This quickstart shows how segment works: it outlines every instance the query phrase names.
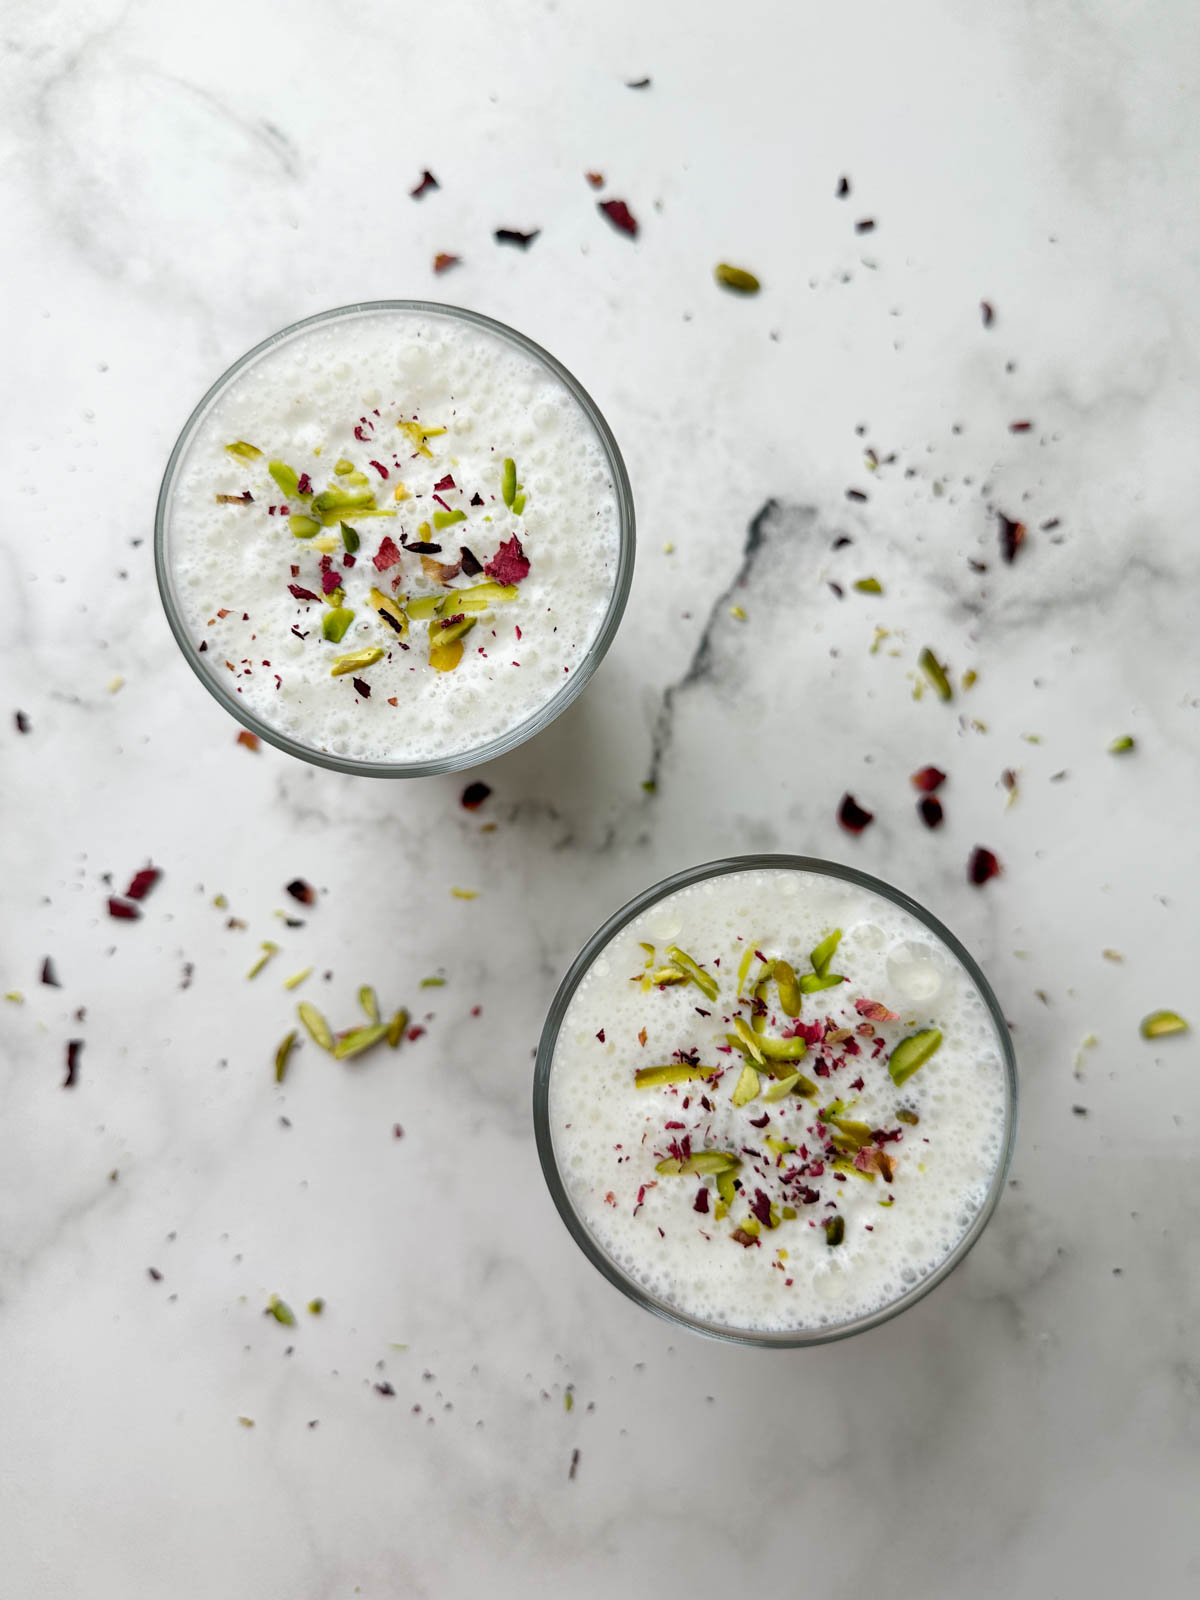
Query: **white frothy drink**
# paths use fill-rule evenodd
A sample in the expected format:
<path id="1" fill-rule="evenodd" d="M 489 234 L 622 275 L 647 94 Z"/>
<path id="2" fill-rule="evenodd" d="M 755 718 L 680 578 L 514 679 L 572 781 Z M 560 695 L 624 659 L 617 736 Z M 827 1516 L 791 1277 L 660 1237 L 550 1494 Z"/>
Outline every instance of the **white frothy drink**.
<path id="1" fill-rule="evenodd" d="M 177 464 L 167 510 L 166 552 L 183 627 L 202 665 L 251 717 L 313 750 L 368 763 L 415 763 L 468 753 L 520 727 L 557 697 L 587 658 L 608 613 L 620 561 L 620 513 L 609 455 L 579 401 L 560 377 L 523 346 L 448 311 L 368 307 L 298 327 L 236 373 L 198 423 Z"/>
<path id="2" fill-rule="evenodd" d="M 575 990 L 559 1031 L 549 1079 L 549 1117 L 555 1160 L 571 1203 L 598 1246 L 633 1283 L 687 1316 L 733 1331 L 829 1330 L 873 1314 L 906 1294 L 953 1252 L 986 1200 L 1006 1148 L 1010 1104 L 1003 1050 L 985 1000 L 961 963 L 925 924 L 870 889 L 814 872 L 773 868 L 730 873 L 680 888 L 635 917 L 601 950 Z"/>

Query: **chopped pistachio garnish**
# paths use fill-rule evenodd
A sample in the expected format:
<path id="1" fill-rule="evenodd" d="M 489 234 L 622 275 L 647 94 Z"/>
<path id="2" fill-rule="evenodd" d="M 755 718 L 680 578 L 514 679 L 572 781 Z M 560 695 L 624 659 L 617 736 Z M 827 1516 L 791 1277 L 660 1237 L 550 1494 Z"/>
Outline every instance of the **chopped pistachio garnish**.
<path id="1" fill-rule="evenodd" d="M 293 1028 L 281 1042 L 277 1049 L 274 1060 L 274 1071 L 276 1083 L 282 1083 L 285 1078 L 291 1053 L 297 1041 L 297 1031 Z"/>
<path id="2" fill-rule="evenodd" d="M 818 974 L 823 975 L 827 973 L 829 965 L 839 945 L 842 934 L 842 929 L 835 929 L 820 942 L 810 953 L 810 961 L 814 971 Z"/>
<path id="3" fill-rule="evenodd" d="M 635 1085 L 639 1088 L 677 1084 L 713 1076 L 718 1071 L 718 1067 L 695 1065 L 685 1062 L 673 1062 L 640 1069 L 635 1072 Z"/>
<path id="4" fill-rule="evenodd" d="M 792 1062 L 803 1058 L 807 1052 L 807 1042 L 800 1036 L 784 1039 L 777 1039 L 763 1033 L 755 1036 L 759 1049 L 769 1062 L 774 1061 Z"/>
<path id="5" fill-rule="evenodd" d="M 1147 1015 L 1140 1024 L 1140 1032 L 1142 1037 L 1149 1040 L 1183 1033 L 1189 1030 L 1189 1023 L 1178 1013 L 1168 1010 L 1158 1010 Z"/>
<path id="6" fill-rule="evenodd" d="M 328 1051 L 333 1050 L 333 1037 L 328 1024 L 321 1012 L 309 1002 L 301 1002 L 298 1006 L 298 1014 L 302 1023 L 316 1044 Z"/>
<path id="7" fill-rule="evenodd" d="M 929 648 L 925 646 L 922 650 L 918 659 L 918 664 L 942 701 L 951 701 L 953 694 L 953 689 L 945 668 Z"/>
<path id="8" fill-rule="evenodd" d="M 968 669 L 962 674 L 961 685 L 964 691 L 970 690 L 978 680 L 978 675 L 975 669 Z"/>
<path id="9" fill-rule="evenodd" d="M 445 621 L 439 617 L 432 618 L 427 626 L 431 649 L 445 647 L 461 639 L 474 628 L 479 619 L 474 616 L 463 616 L 455 621 Z"/>
<path id="10" fill-rule="evenodd" d="M 803 994 L 810 994 L 837 987 L 846 980 L 843 975 L 813 972 L 801 975 L 798 981 L 799 988 Z"/>
<path id="11" fill-rule="evenodd" d="M 752 1216 L 748 1216 L 741 1225 L 740 1231 L 753 1238 L 759 1237 L 761 1230 L 761 1225 L 758 1219 Z"/>
<path id="12" fill-rule="evenodd" d="M 571 1389 L 567 1388 L 564 1392 L 564 1408 L 567 1413 L 572 1411 L 574 1404 L 574 1397 Z"/>
<path id="13" fill-rule="evenodd" d="M 765 1056 L 760 1038 L 753 1031 L 743 1018 L 738 1017 L 734 1019 L 735 1034 L 726 1036 L 728 1041 L 752 1057 L 754 1061 L 761 1065 L 765 1065 Z"/>
<path id="14" fill-rule="evenodd" d="M 351 1029 L 335 1040 L 333 1047 L 334 1059 L 346 1059 L 360 1054 L 384 1038 L 388 1032 L 388 1024 L 378 1023 Z"/>
<path id="15" fill-rule="evenodd" d="M 322 615 L 322 636 L 329 642 L 340 643 L 355 617 L 355 611 L 340 605 Z"/>
<path id="16" fill-rule="evenodd" d="M 899 1087 L 916 1071 L 930 1059 L 942 1044 L 942 1032 L 937 1029 L 925 1029 L 917 1032 L 900 1041 L 893 1049 L 888 1061 L 888 1070 L 894 1084 Z"/>
<path id="17" fill-rule="evenodd" d="M 735 1186 L 733 1169 L 728 1168 L 716 1174 L 716 1183 L 718 1194 L 727 1209 L 734 1204 L 737 1192 Z"/>
<path id="18" fill-rule="evenodd" d="M 238 1415 L 237 1420 L 239 1425 L 247 1429 L 253 1429 L 255 1426 L 255 1420 L 245 1415 Z"/>
<path id="19" fill-rule="evenodd" d="M 830 1247 L 836 1247 L 842 1244 L 845 1234 L 845 1220 L 840 1214 L 826 1219 L 823 1224 L 827 1243 Z"/>
<path id="20" fill-rule="evenodd" d="M 296 1319 L 290 1307 L 276 1295 L 272 1294 L 269 1300 L 267 1309 L 277 1322 L 286 1326 L 295 1326 Z"/>
<path id="21" fill-rule="evenodd" d="M 883 594 L 883 588 L 879 580 L 874 577 L 867 577 L 856 581 L 853 586 L 857 592 L 875 594 Z"/>
<path id="22" fill-rule="evenodd" d="M 263 451 L 245 441 L 240 440 L 225 446 L 226 450 L 233 455 L 247 461 L 262 457 Z"/>
<path id="23" fill-rule="evenodd" d="M 465 511 L 458 509 L 448 511 L 435 511 L 432 519 L 434 528 L 440 531 L 460 522 L 465 522 L 467 518 Z"/>
<path id="24" fill-rule="evenodd" d="M 844 1156 L 835 1157 L 829 1164 L 836 1171 L 848 1176 L 853 1176 L 874 1183 L 876 1176 L 875 1171 L 865 1171 L 856 1166 L 853 1161 Z"/>
<path id="25" fill-rule="evenodd" d="M 431 438 L 446 434 L 445 426 L 427 428 L 416 422 L 401 421 L 396 424 L 398 429 L 406 434 L 412 445 L 415 453 L 426 458 L 433 459 L 433 452 L 428 449 L 426 441 Z"/>
<path id="26" fill-rule="evenodd" d="M 354 463 L 350 460 L 346 458 L 339 458 L 336 462 L 334 468 L 335 475 L 340 476 L 346 476 L 355 470 Z"/>
<path id="27" fill-rule="evenodd" d="M 817 1093 L 817 1085 L 802 1073 L 789 1073 L 775 1080 L 762 1096 L 766 1102 L 774 1102 L 782 1099 L 793 1092 L 803 1097 L 815 1097 Z"/>
<path id="28" fill-rule="evenodd" d="M 910 1126 L 915 1126 L 919 1125 L 919 1117 L 917 1113 L 905 1108 L 900 1108 L 895 1114 L 898 1121 Z"/>
<path id="29" fill-rule="evenodd" d="M 428 976 L 420 980 L 420 988 L 431 988 L 444 986 L 447 980 L 443 977 L 439 976 Z"/>
<path id="30" fill-rule="evenodd" d="M 514 498 L 511 508 L 515 516 L 522 516 L 526 503 L 526 496 L 519 485 L 519 491 Z"/>
<path id="31" fill-rule="evenodd" d="M 388 630 L 400 638 L 407 637 L 409 617 L 396 600 L 384 593 L 373 585 L 369 591 L 369 602 L 384 621 Z"/>
<path id="32" fill-rule="evenodd" d="M 776 960 L 774 964 L 774 975 L 781 1009 L 793 1020 L 801 1015 L 802 998 L 793 967 L 786 961 Z"/>
<path id="33" fill-rule="evenodd" d="M 426 620 L 440 613 L 444 608 L 450 596 L 446 595 L 428 595 L 408 602 L 406 609 L 409 617 L 413 622 Z M 457 592 L 455 596 L 456 604 L 458 599 Z"/>
<path id="34" fill-rule="evenodd" d="M 744 952 L 739 964 L 737 984 L 737 994 L 741 994 L 755 954 L 753 946 L 749 946 Z"/>
<path id="35" fill-rule="evenodd" d="M 1113 739 L 1108 746 L 1108 753 L 1117 754 L 1133 751 L 1136 747 L 1134 738 L 1128 734 Z"/>
<path id="36" fill-rule="evenodd" d="M 763 1142 L 778 1158 L 791 1153 L 797 1149 L 796 1144 L 766 1135 Z"/>
<path id="37" fill-rule="evenodd" d="M 327 533 L 323 533 L 313 539 L 311 548 L 324 554 L 332 554 L 339 546 L 339 539 L 334 535 Z"/>
<path id="38" fill-rule="evenodd" d="M 476 611 L 485 609 L 488 605 L 502 601 L 510 601 L 518 595 L 517 585 L 503 585 L 490 581 L 477 585 L 452 591 L 450 595 L 442 597 L 443 601 L 452 601 L 455 610 Z"/>
<path id="39" fill-rule="evenodd" d="M 284 980 L 284 988 L 288 990 L 296 989 L 311 973 L 314 968 L 310 965 L 292 975 Z"/>
<path id="40" fill-rule="evenodd" d="M 517 480 L 515 463 L 512 458 L 506 458 L 503 463 L 501 486 L 503 503 L 508 507 L 512 508 L 517 488 Z"/>
<path id="41" fill-rule="evenodd" d="M 715 1001 L 718 993 L 717 981 L 707 973 L 688 955 L 676 946 L 668 946 L 666 954 L 670 962 L 682 969 L 690 980 L 697 985 L 710 1001 Z"/>
<path id="42" fill-rule="evenodd" d="M 429 653 L 429 664 L 436 672 L 453 672 L 461 662 L 464 651 L 461 640 L 455 640 L 448 644 L 432 646 Z"/>
<path id="43" fill-rule="evenodd" d="M 798 1214 L 795 1208 L 786 1204 L 781 1210 L 781 1215 L 784 1220 L 796 1220 Z M 778 1253 L 782 1259 L 787 1259 L 787 1252 L 781 1249 Z"/>
<path id="44" fill-rule="evenodd" d="M 737 604 L 729 606 L 729 614 L 736 620 L 745 621 L 747 615 L 743 607 Z"/>
<path id="45" fill-rule="evenodd" d="M 253 979 L 265 966 L 272 957 L 279 949 L 278 945 L 270 941 L 263 941 L 260 946 L 263 953 L 247 974 L 247 979 Z"/>
<path id="46" fill-rule="evenodd" d="M 735 1171 L 741 1167 L 740 1158 L 733 1152 L 714 1150 L 706 1150 L 697 1152 L 683 1160 L 668 1158 L 656 1164 L 656 1171 L 666 1175 L 719 1175 Z"/>
<path id="47" fill-rule="evenodd" d="M 267 469 L 286 499 L 290 499 L 299 496 L 299 475 L 291 466 L 280 460 L 271 460 Z M 310 498 L 307 494 L 300 498 Z"/>
<path id="48" fill-rule="evenodd" d="M 387 1041 L 390 1047 L 395 1048 L 399 1045 L 409 1022 L 409 1012 L 404 1008 L 400 1008 L 395 1012 L 387 1025 Z"/>
<path id="49" fill-rule="evenodd" d="M 668 964 L 651 970 L 644 974 L 644 985 L 647 990 L 651 987 L 672 985 L 687 981 L 687 976 L 680 967 Z"/>
<path id="50" fill-rule="evenodd" d="M 22 992 L 17 990 L 5 991 L 4 999 L 8 1002 L 16 1004 L 24 1004 L 25 998 Z"/>
<path id="51" fill-rule="evenodd" d="M 318 1316 L 322 1314 L 325 1306 L 325 1300 L 321 1297 L 316 1297 L 308 1302 L 307 1309 L 310 1314 L 314 1316 Z"/>
<path id="52" fill-rule="evenodd" d="M 355 489 L 329 488 L 316 495 L 311 502 L 313 512 L 320 517 L 324 526 L 340 525 L 346 513 L 364 515 L 373 511 L 375 507 L 374 492 L 368 487 Z"/>
<path id="53" fill-rule="evenodd" d="M 413 497 L 411 492 L 403 482 L 398 482 L 395 487 L 393 493 L 394 500 L 397 502 L 402 502 Z"/>
<path id="54" fill-rule="evenodd" d="M 377 998 L 373 987 L 366 985 L 359 987 L 358 1000 L 361 1008 L 370 1021 L 377 1024 L 380 1020 L 380 1016 Z"/>
<path id="55" fill-rule="evenodd" d="M 301 513 L 294 513 L 289 516 L 289 527 L 293 535 L 299 539 L 310 539 L 320 532 L 322 524 L 311 516 Z"/>
<path id="56" fill-rule="evenodd" d="M 716 282 L 723 287 L 740 294 L 749 295 L 757 294 L 761 287 L 760 281 L 752 272 L 726 263 L 720 263 L 713 269 Z"/>
<path id="57" fill-rule="evenodd" d="M 367 668 L 382 658 L 385 653 L 382 647 L 371 647 L 335 657 L 330 676 L 340 676 L 358 672 Z"/>
<path id="58" fill-rule="evenodd" d="M 872 1142 L 872 1130 L 867 1124 L 860 1121 L 846 1119 L 838 1115 L 834 1115 L 829 1120 L 838 1131 L 838 1135 L 843 1138 L 856 1149 L 864 1148 Z M 838 1143 L 836 1137 L 833 1142 Z"/>
<path id="59" fill-rule="evenodd" d="M 346 476 L 346 484 L 358 487 L 367 486 L 371 481 L 366 474 L 360 470 L 351 470 Z"/>
<path id="60" fill-rule="evenodd" d="M 478 897 L 478 891 L 465 889 L 452 886 L 450 892 L 453 898 L 470 901 Z"/>
<path id="61" fill-rule="evenodd" d="M 360 546 L 360 537 L 357 531 L 345 521 L 341 521 L 339 525 L 343 544 L 346 551 L 350 553 L 356 553 Z"/>
<path id="62" fill-rule="evenodd" d="M 752 1065 L 746 1063 L 743 1067 L 732 1096 L 732 1104 L 737 1107 L 744 1106 L 758 1097 L 760 1090 L 760 1081 L 758 1073 Z"/>

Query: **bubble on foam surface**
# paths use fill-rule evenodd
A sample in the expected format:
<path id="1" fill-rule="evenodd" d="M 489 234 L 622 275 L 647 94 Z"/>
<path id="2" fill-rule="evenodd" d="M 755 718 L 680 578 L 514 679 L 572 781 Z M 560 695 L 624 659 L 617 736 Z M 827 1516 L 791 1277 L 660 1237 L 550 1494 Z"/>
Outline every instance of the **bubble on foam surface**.
<path id="1" fill-rule="evenodd" d="M 480 329 L 433 315 L 391 311 L 348 317 L 308 329 L 277 345 L 236 378 L 201 422 L 177 470 L 167 545 L 187 633 L 208 646 L 201 660 L 250 713 L 315 749 L 365 761 L 415 761 L 469 750 L 525 722 L 562 691 L 596 639 L 611 599 L 619 558 L 619 514 L 602 443 L 569 391 L 527 354 Z M 446 560 L 465 542 L 486 562 L 500 541 L 517 533 L 532 564 L 516 601 L 500 606 L 468 636 L 461 664 L 454 673 L 435 674 L 425 662 L 425 625 L 412 628 L 407 653 L 395 647 L 370 616 L 366 590 L 379 578 L 370 560 L 386 531 L 397 540 L 430 516 L 433 484 L 450 471 L 469 520 L 449 531 Z M 265 471 L 268 457 L 283 459 L 323 489 L 341 455 L 369 474 L 381 509 L 398 510 L 395 518 L 359 520 L 361 546 L 354 569 L 341 567 L 341 548 L 332 554 L 356 620 L 337 647 L 320 637 L 323 604 L 298 602 L 287 590 L 292 580 L 319 594 L 318 554 L 265 508 L 283 498 Z M 364 700 L 347 677 L 329 676 L 334 654 L 378 642 L 394 648 L 366 674 L 373 693 Z M 449 430 L 430 442 L 436 459 L 414 458 L 393 423 L 414 417 Z M 519 520 L 505 509 L 500 494 L 501 462 L 513 454 L 528 500 Z M 441 592 L 407 557 L 387 578 L 403 572 L 403 593 Z M 230 456 L 223 446 L 240 438 L 255 444 L 265 455 L 249 465 Z M 240 494 L 252 482 L 255 505 L 217 505 L 217 493 Z M 376 424 L 365 443 L 353 434 L 364 414 Z M 399 479 L 414 497 L 400 506 L 390 496 Z M 384 482 L 368 464 L 373 457 L 389 471 Z M 468 507 L 473 492 L 483 495 L 485 507 Z"/>
<path id="2" fill-rule="evenodd" d="M 811 874 L 771 869 L 725 876 L 683 889 L 649 909 L 617 935 L 585 975 L 563 1020 L 550 1081 L 550 1117 L 557 1158 L 573 1205 L 600 1247 L 649 1293 L 692 1316 L 733 1328 L 768 1331 L 834 1327 L 879 1310 L 934 1272 L 971 1227 L 988 1193 L 1005 1140 L 1007 1100 L 1002 1054 L 987 1007 L 962 966 L 915 918 L 864 888 Z M 893 1038 L 915 1027 L 940 1026 L 942 1049 L 897 1093 L 882 1066 L 862 1057 L 864 1088 L 856 1110 L 871 1126 L 890 1125 L 898 1104 L 919 1111 L 920 1123 L 894 1151 L 900 1163 L 893 1207 L 880 1208 L 874 1186 L 848 1182 L 837 1191 L 847 1235 L 835 1255 L 803 1218 L 764 1235 L 763 1247 L 743 1250 L 727 1240 L 731 1225 L 691 1211 L 698 1181 L 663 1178 L 654 1171 L 653 1143 L 668 1115 L 661 1097 L 632 1086 L 636 1067 L 669 1060 L 675 1049 L 699 1047 L 703 1061 L 721 1039 L 728 1009 L 707 1021 L 696 1014 L 696 989 L 682 985 L 644 994 L 630 979 L 646 958 L 637 941 L 676 942 L 722 975 L 721 1002 L 730 1006 L 738 961 L 747 944 L 787 957 L 803 972 L 809 950 L 835 925 L 847 931 L 838 963 L 851 979 L 849 994 L 882 1001 L 901 1013 Z M 896 971 L 907 972 L 914 960 L 933 963 L 937 978 L 936 1009 L 900 994 L 888 970 L 899 952 Z M 758 1107 L 732 1111 L 729 1078 L 712 1097 L 717 1108 L 706 1143 L 725 1148 Z M 777 1247 L 788 1250 L 785 1272 L 770 1266 Z M 638 1187 L 652 1184 L 637 1215 L 633 1214 Z M 803 1014 L 810 1020 L 824 1012 L 808 1000 Z M 644 1049 L 636 1038 L 642 1026 L 649 1034 Z"/>

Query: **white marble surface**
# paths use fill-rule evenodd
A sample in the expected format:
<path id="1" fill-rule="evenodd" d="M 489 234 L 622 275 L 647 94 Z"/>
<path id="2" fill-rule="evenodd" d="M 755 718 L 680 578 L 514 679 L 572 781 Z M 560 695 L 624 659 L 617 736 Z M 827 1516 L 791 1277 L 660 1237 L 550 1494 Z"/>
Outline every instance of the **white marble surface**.
<path id="1" fill-rule="evenodd" d="M 0 986 L 26 995 L 0 1007 L 0 1593 L 12 1597 L 634 1595 L 757 1588 L 809 1597 L 1194 1594 L 1200 1418 L 1196 1037 L 1144 1044 L 1137 1022 L 1158 1005 L 1196 1015 L 1197 548 L 1197 13 L 1173 1 L 964 5 L 536 4 L 166 6 L 15 0 L 3 15 L 4 387 L 4 894 Z M 1016 1028 L 1025 1099 L 1011 1192 L 964 1269 L 898 1322 L 839 1347 L 760 1355 L 687 1337 L 626 1304 L 578 1255 L 543 1190 L 529 1125 L 530 1053 L 559 973 L 602 917 L 666 870 L 732 851 L 780 848 L 841 856 L 901 883 L 978 951 Z M 446 296 L 516 324 L 560 355 L 596 396 L 624 446 L 639 507 L 642 551 L 622 635 L 588 693 L 548 734 L 483 773 L 495 791 L 484 812 L 462 813 L 455 779 L 403 785 L 343 779 L 244 747 L 177 654 L 157 605 L 148 535 L 163 459 L 197 394 L 243 348 L 296 317 L 359 297 Z M 293 1004 L 280 979 L 311 961 L 308 993 L 344 1018 L 360 982 L 434 1013 L 419 1043 L 345 1071 L 305 1049 L 279 1091 L 270 1061 Z M 910 695 L 922 644 L 980 678 L 952 707 Z M 109 921 L 104 896 L 149 857 L 166 872 L 138 924 Z M 918 825 L 907 774 L 929 760 L 949 770 L 943 830 Z M 607 226 L 582 175 L 598 167 L 643 222 L 636 245 Z M 285 882 L 301 874 L 323 890 L 304 927 L 280 930 Z M 764 293 L 738 302 L 711 282 L 719 258 L 754 268 Z M 1015 565 L 999 564 L 993 505 L 1031 525 Z M 963 869 L 973 844 L 997 850 L 1005 876 L 976 891 Z M 877 814 L 858 841 L 833 820 L 846 788 Z M 527 254 L 491 242 L 501 225 L 543 230 Z M 299 1308 L 295 1331 L 262 1316 L 272 1292 Z M 76 1087 L 61 1088 L 66 1040 L 85 1040 Z M 244 973 L 269 937 L 285 948 L 253 984 Z M 417 203 L 406 193 L 427 165 L 443 186 Z M 464 264 L 434 280 L 436 250 Z M 49 954 L 62 988 L 37 982 Z"/>

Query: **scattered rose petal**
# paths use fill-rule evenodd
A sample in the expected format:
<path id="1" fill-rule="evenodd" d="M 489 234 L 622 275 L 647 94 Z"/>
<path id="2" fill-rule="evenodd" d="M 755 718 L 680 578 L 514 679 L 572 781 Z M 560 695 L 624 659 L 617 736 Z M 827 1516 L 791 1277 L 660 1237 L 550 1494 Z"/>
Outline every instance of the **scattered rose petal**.
<path id="1" fill-rule="evenodd" d="M 333 594 L 341 585 L 341 576 L 331 565 L 327 567 L 323 567 L 321 573 L 322 592 L 327 596 Z"/>
<path id="2" fill-rule="evenodd" d="M 1022 434 L 1031 431 L 1033 424 L 1030 420 L 1020 420 L 1009 424 L 1009 431 L 1013 434 Z"/>
<path id="3" fill-rule="evenodd" d="M 161 876 L 161 870 L 156 868 L 151 865 L 139 870 L 134 876 L 126 892 L 126 898 L 138 901 L 142 900 L 156 884 Z"/>
<path id="4" fill-rule="evenodd" d="M 288 588 L 290 593 L 297 599 L 303 601 L 309 601 L 319 603 L 320 597 L 312 591 L 297 583 L 289 583 Z"/>
<path id="5" fill-rule="evenodd" d="M 540 234 L 541 229 L 535 229 L 529 232 L 523 232 L 514 229 L 502 228 L 494 231 L 494 240 L 499 244 L 506 244 L 516 246 L 523 250 L 527 250 Z"/>
<path id="6" fill-rule="evenodd" d="M 990 302 L 984 300 L 980 302 L 980 307 L 982 323 L 985 328 L 991 327 L 995 319 L 995 315 L 993 307 Z"/>
<path id="7" fill-rule="evenodd" d="M 946 780 L 947 774 L 936 766 L 930 765 L 920 769 L 912 775 L 911 781 L 914 787 L 924 793 L 934 793 Z"/>
<path id="8" fill-rule="evenodd" d="M 595 1035 L 598 1041 L 602 1044 L 606 1042 L 605 1031 L 602 1027 Z"/>
<path id="9" fill-rule="evenodd" d="M 636 80 L 630 80 L 626 81 L 625 86 L 630 89 L 637 90 L 642 90 L 651 86 L 652 81 L 650 77 L 646 76 Z"/>
<path id="10" fill-rule="evenodd" d="M 1006 563 L 1012 564 L 1018 551 L 1025 539 L 1026 529 L 1023 523 L 1009 519 L 1004 513 L 998 511 L 999 537 L 1002 556 Z"/>
<path id="11" fill-rule="evenodd" d="M 485 802 L 492 792 L 491 787 L 482 781 L 474 781 L 466 786 L 462 793 L 460 803 L 464 808 L 472 811 L 477 809 Z"/>
<path id="12" fill-rule="evenodd" d="M 470 549 L 466 547 L 460 547 L 461 569 L 466 576 L 474 576 L 483 571 L 483 565 L 478 560 Z M 475 505 L 477 497 L 470 502 Z M 480 504 L 484 503 L 479 499 Z"/>
<path id="13" fill-rule="evenodd" d="M 301 904 L 310 905 L 316 903 L 317 895 L 315 889 L 303 879 L 298 878 L 286 884 L 286 893 Z"/>
<path id="14" fill-rule="evenodd" d="M 530 572 L 530 562 L 525 556 L 519 539 L 515 535 L 509 539 L 502 542 L 495 556 L 485 566 L 484 570 L 487 576 L 499 584 L 506 585 L 519 584 Z"/>
<path id="15" fill-rule="evenodd" d="M 433 262 L 433 272 L 439 276 L 461 262 L 461 257 L 456 254 L 447 252 L 440 252 L 435 255 Z"/>
<path id="16" fill-rule="evenodd" d="M 66 1048 L 66 1071 L 62 1088 L 72 1088 L 76 1085 L 80 1055 L 83 1047 L 83 1041 L 77 1039 L 68 1041 Z"/>
<path id="17" fill-rule="evenodd" d="M 1001 873 L 1002 869 L 995 854 L 984 847 L 976 847 L 972 853 L 968 865 L 968 878 L 973 885 L 980 886 Z"/>
<path id="18" fill-rule="evenodd" d="M 860 998 L 855 1001 L 855 1010 L 861 1016 L 872 1021 L 893 1021 L 898 1020 L 898 1013 L 891 1010 L 881 1003 L 870 999 Z"/>
<path id="19" fill-rule="evenodd" d="M 731 1238 L 745 1248 L 748 1248 L 753 1245 L 757 1246 L 761 1243 L 755 1235 L 749 1233 L 743 1228 L 739 1226 L 731 1233 Z"/>
<path id="20" fill-rule="evenodd" d="M 837 187 L 835 193 L 835 197 L 840 198 L 847 198 L 851 192 L 851 186 L 849 178 L 844 175 L 839 178 Z"/>
<path id="21" fill-rule="evenodd" d="M 29 718 L 23 711 L 17 710 L 14 714 L 14 720 L 17 731 L 22 734 L 28 733 L 32 727 Z"/>
<path id="22" fill-rule="evenodd" d="M 626 202 L 618 199 L 597 202 L 598 209 L 603 213 L 614 228 L 627 234 L 631 237 L 636 237 L 638 232 L 638 224 Z"/>
<path id="23" fill-rule="evenodd" d="M 390 536 L 385 535 L 377 552 L 373 558 L 373 563 L 378 571 L 383 572 L 395 565 L 401 560 L 401 552 Z"/>
<path id="24" fill-rule="evenodd" d="M 603 187 L 604 181 L 603 174 L 597 171 L 587 171 L 585 175 L 586 180 L 592 188 L 597 189 Z"/>
<path id="25" fill-rule="evenodd" d="M 54 968 L 51 957 L 46 957 L 43 962 L 40 975 L 40 982 L 45 985 L 53 987 L 61 987 Z"/>
<path id="26" fill-rule="evenodd" d="M 352 677 L 352 685 L 361 697 L 365 699 L 370 697 L 371 689 L 369 684 L 363 679 L 359 677 Z"/>
<path id="27" fill-rule="evenodd" d="M 108 915 L 117 920 L 137 920 L 141 915 L 140 908 L 120 898 L 112 897 L 107 900 Z"/>
<path id="28" fill-rule="evenodd" d="M 434 491 L 440 493 L 449 490 L 455 490 L 457 487 L 453 478 L 452 474 L 447 474 L 434 485 Z"/>
<path id="29" fill-rule="evenodd" d="M 709 1212 L 709 1192 L 706 1186 L 701 1186 L 698 1191 L 693 1203 L 693 1208 L 697 1213 L 706 1214 Z"/>
<path id="30" fill-rule="evenodd" d="M 410 192 L 410 196 L 414 198 L 422 198 L 426 192 L 440 188 L 439 182 L 427 168 L 422 174 L 420 181 Z"/>
<path id="31" fill-rule="evenodd" d="M 249 730 L 243 729 L 236 735 L 235 743 L 253 752 L 258 752 L 260 748 L 260 741 L 258 736 Z"/>
<path id="32" fill-rule="evenodd" d="M 855 232 L 858 234 L 864 234 L 874 231 L 876 225 L 874 219 L 868 218 L 864 218 L 855 222 Z"/>
<path id="33" fill-rule="evenodd" d="M 945 816 L 942 804 L 936 796 L 929 795 L 922 798 L 918 805 L 918 811 L 927 828 L 934 829 L 941 825 Z"/>
<path id="34" fill-rule="evenodd" d="M 843 797 L 838 810 L 838 821 L 845 830 L 854 834 L 860 833 L 874 820 L 873 814 L 858 804 L 852 795 L 846 793 Z"/>

